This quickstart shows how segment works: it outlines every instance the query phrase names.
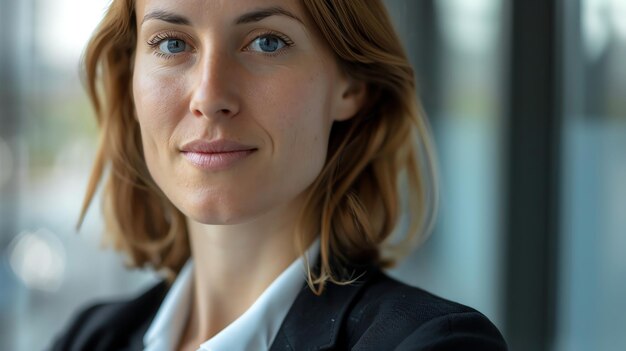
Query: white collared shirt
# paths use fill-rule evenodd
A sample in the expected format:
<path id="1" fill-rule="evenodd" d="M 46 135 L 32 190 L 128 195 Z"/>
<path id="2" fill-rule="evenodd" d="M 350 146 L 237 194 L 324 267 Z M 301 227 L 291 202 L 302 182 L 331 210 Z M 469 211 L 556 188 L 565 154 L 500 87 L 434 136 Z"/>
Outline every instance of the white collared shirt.
<path id="1" fill-rule="evenodd" d="M 268 350 L 272 343 L 288 311 L 302 288 L 306 278 L 304 260 L 301 256 L 295 261 L 273 281 L 270 285 L 242 315 L 210 339 L 199 345 L 198 351 Z M 190 258 L 179 274 L 162 303 L 153 321 L 143 338 L 144 346 L 144 351 L 174 351 L 180 341 L 190 310 L 193 282 L 193 262 Z M 319 238 L 308 249 L 306 253 L 310 265 L 314 266 L 319 250 Z"/>

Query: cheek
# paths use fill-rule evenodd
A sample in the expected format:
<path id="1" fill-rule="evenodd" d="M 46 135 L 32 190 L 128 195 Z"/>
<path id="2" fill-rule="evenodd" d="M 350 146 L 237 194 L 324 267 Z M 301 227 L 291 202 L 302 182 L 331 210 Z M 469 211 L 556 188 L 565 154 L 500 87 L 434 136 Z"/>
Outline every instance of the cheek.
<path id="1" fill-rule="evenodd" d="M 275 81 L 265 92 L 268 99 L 272 99 L 272 103 L 264 104 L 276 110 L 267 112 L 266 116 L 275 116 L 273 142 L 276 149 L 291 171 L 297 171 L 317 174 L 323 166 L 326 156 L 328 138 L 332 122 L 329 115 L 328 102 L 328 84 L 323 74 L 315 74 L 301 75 L 293 74 L 284 79 Z"/>
<path id="2" fill-rule="evenodd" d="M 173 79 L 166 79 L 157 75 L 143 72 L 139 68 L 133 76 L 133 93 L 137 120 L 140 126 L 145 159 L 148 167 L 154 177 L 159 172 L 154 172 L 159 162 L 165 161 L 170 147 L 170 138 L 179 121 L 184 115 L 185 109 L 180 98 L 182 89 L 181 82 Z"/>
<path id="3" fill-rule="evenodd" d="M 316 77 L 308 77 L 305 84 L 301 84 L 301 90 L 290 100 L 294 108 L 298 110 L 298 114 L 291 119 L 288 124 L 288 131 L 293 131 L 292 136 L 292 142 L 296 144 L 302 144 L 304 151 L 325 159 L 327 143 L 332 121 L 330 114 L 329 103 L 330 98 L 327 80 L 322 76 Z"/>
<path id="4" fill-rule="evenodd" d="M 181 110 L 184 110 L 181 103 L 182 81 L 170 78 L 136 72 L 133 78 L 133 95 L 135 99 L 135 106 L 139 123 L 148 126 L 152 125 L 165 127 L 176 124 L 176 116 L 180 116 Z"/>

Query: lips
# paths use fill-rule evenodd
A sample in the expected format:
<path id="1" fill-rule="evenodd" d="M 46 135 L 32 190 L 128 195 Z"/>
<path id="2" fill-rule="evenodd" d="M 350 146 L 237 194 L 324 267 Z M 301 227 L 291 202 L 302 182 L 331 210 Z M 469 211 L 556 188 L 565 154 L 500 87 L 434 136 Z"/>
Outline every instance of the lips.
<path id="1" fill-rule="evenodd" d="M 193 141 L 182 146 L 181 149 L 182 152 L 190 152 L 211 154 L 243 151 L 252 150 L 256 150 L 255 146 L 250 146 L 233 141 L 224 139 L 219 139 L 221 140 L 209 141 L 199 140 Z"/>
<path id="2" fill-rule="evenodd" d="M 181 147 L 181 152 L 186 159 L 195 166 L 203 170 L 210 171 L 221 171 L 226 170 L 232 167 L 255 152 L 257 148 L 253 146 L 243 144 L 229 140 L 222 139 L 213 141 L 197 140 L 186 144 Z"/>

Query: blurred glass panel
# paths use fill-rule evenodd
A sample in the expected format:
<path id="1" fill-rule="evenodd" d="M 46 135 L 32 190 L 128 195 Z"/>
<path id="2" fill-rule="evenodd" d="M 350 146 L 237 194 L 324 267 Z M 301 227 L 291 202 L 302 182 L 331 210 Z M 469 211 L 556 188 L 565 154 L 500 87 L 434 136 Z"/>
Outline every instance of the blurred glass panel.
<path id="1" fill-rule="evenodd" d="M 2 89 L 9 89 L 20 98 L 13 102 L 15 114 L 2 117 L 15 126 L 15 132 L 0 139 L 0 188 L 6 181 L 9 170 L 17 180 L 9 184 L 17 199 L 0 196 L 0 208 L 11 208 L 16 215 L 0 214 L 0 221 L 11 222 L 11 232 L 0 232 L 0 298 L 0 350 L 42 350 L 80 307 L 92 300 L 137 291 L 152 278 L 144 272 L 127 272 L 122 257 L 111 251 L 102 251 L 100 241 L 103 228 L 99 214 L 99 198 L 95 201 L 79 234 L 75 228 L 97 143 L 95 120 L 79 78 L 79 59 L 87 40 L 103 14 L 109 0 L 69 0 L 49 1 L 27 0 L 18 1 L 0 0 L 0 7 L 14 19 L 10 28 L 12 36 L 2 36 L 3 49 L 3 55 L 10 55 L 10 67 L 1 68 L 11 71 L 17 81 Z"/>
<path id="2" fill-rule="evenodd" d="M 501 255 L 500 220 L 503 216 L 500 205 L 501 181 L 501 112 L 504 108 L 505 94 L 503 75 L 506 61 L 503 32 L 507 24 L 505 2 L 497 0 L 466 1 L 462 0 L 415 1 L 409 0 L 387 0 L 387 4 L 416 68 L 421 97 L 434 130 L 441 165 L 442 200 L 437 228 L 424 246 L 392 272 L 398 278 L 443 296 L 472 306 L 484 313 L 502 329 L 504 317 L 500 309 L 501 297 L 500 281 L 501 269 Z M 419 23 L 433 17 L 435 28 L 420 28 Z M 429 31 L 430 37 L 424 38 L 419 31 Z M 437 96 L 431 98 L 434 89 Z"/>
<path id="3" fill-rule="evenodd" d="M 626 301 L 626 216 L 626 84 L 626 2 L 618 0 L 583 0 L 566 4 L 564 26 L 565 40 L 564 66 L 566 70 L 563 83 L 565 92 L 563 142 L 562 227 L 561 268 L 558 332 L 555 349 L 564 351 L 591 350 L 626 350 Z"/>

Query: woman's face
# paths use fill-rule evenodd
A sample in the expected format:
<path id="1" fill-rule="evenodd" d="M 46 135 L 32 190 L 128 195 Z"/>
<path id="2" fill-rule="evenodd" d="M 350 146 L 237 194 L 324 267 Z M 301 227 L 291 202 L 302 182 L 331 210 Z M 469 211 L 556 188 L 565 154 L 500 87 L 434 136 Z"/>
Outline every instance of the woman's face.
<path id="1" fill-rule="evenodd" d="M 153 178 L 172 203 L 191 219 L 208 224 L 231 224 L 247 222 L 264 214 L 298 206 L 306 189 L 319 174 L 325 162 L 330 129 L 333 121 L 348 119 L 358 111 L 363 93 L 339 69 L 330 50 L 323 41 L 299 0 L 137 0 L 136 7 L 138 37 L 134 63 L 133 93 L 147 166 Z"/>

